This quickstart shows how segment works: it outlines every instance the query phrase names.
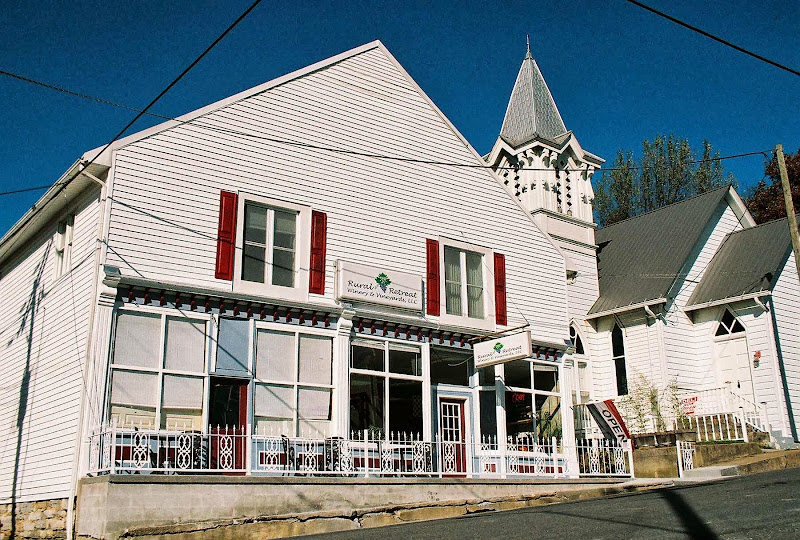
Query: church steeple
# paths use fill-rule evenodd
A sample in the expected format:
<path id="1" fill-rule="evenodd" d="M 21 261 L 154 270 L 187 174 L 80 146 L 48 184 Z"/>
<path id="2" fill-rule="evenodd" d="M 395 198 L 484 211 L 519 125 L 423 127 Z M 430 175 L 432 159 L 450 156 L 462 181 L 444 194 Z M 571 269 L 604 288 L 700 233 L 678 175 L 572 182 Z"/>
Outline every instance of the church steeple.
<path id="1" fill-rule="evenodd" d="M 500 134 L 511 146 L 518 146 L 532 140 L 536 135 L 549 139 L 553 139 L 559 135 L 564 134 L 567 130 L 545 81 L 536 62 L 533 58 L 528 43 L 528 49 L 515 83 L 504 119 Z"/>

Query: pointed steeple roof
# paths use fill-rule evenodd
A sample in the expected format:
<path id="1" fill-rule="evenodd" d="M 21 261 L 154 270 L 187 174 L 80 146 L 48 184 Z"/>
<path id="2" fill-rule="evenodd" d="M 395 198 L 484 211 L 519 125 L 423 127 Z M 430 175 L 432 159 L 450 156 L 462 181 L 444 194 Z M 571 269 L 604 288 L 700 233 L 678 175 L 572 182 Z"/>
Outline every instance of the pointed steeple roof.
<path id="1" fill-rule="evenodd" d="M 536 135 L 549 139 L 553 139 L 567 130 L 545 81 L 536 62 L 533 58 L 528 48 L 513 89 L 501 130 L 500 136 L 515 147 L 530 140 Z"/>

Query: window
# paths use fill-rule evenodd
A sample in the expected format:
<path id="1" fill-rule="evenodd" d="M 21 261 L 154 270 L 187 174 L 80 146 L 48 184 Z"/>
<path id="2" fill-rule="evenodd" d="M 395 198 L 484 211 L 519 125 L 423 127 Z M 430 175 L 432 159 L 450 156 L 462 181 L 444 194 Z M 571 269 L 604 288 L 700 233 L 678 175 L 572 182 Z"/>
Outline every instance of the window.
<path id="1" fill-rule="evenodd" d="M 256 333 L 254 415 L 257 431 L 294 436 L 324 437 L 329 435 L 331 414 L 333 339 L 327 336 L 257 328 Z"/>
<path id="2" fill-rule="evenodd" d="M 483 255 L 479 253 L 456 248 L 451 246 L 444 246 L 445 287 L 445 298 L 446 314 L 452 315 L 483 319 L 485 317 L 484 298 Z"/>
<path id="3" fill-rule="evenodd" d="M 272 295 L 289 299 L 304 299 L 308 289 L 311 218 L 311 210 L 307 207 L 242 193 L 238 198 L 240 222 L 238 226 L 234 271 L 234 287 L 244 292 Z"/>
<path id="4" fill-rule="evenodd" d="M 575 354 L 579 354 L 581 355 L 585 354 L 584 348 L 581 337 L 578 333 L 575 325 L 571 325 L 569 329 L 570 335 L 570 341 L 575 350 Z"/>
<path id="5" fill-rule="evenodd" d="M 557 365 L 548 364 L 526 360 L 518 360 L 503 364 L 504 375 L 506 411 L 506 428 L 508 436 L 528 436 L 540 438 L 560 437 L 562 433 L 559 370 Z"/>
<path id="6" fill-rule="evenodd" d="M 617 391 L 617 396 L 628 395 L 627 369 L 626 368 L 624 342 L 622 330 L 618 324 L 615 324 L 612 333 L 612 358 L 614 362 L 615 368 Z"/>
<path id="7" fill-rule="evenodd" d="M 420 347 L 387 341 L 356 339 L 351 342 L 350 409 L 350 430 L 358 432 L 368 430 L 371 438 L 383 437 L 390 433 L 404 433 L 418 437 L 423 433 L 422 394 L 422 357 Z"/>
<path id="8" fill-rule="evenodd" d="M 431 384 L 447 384 L 463 386 L 470 386 L 469 378 L 473 370 L 473 354 L 469 352 L 454 350 L 443 347 L 431 347 L 430 352 L 430 370 Z"/>
<path id="9" fill-rule="evenodd" d="M 733 314 L 729 309 L 726 309 L 722 317 L 715 333 L 715 336 L 723 336 L 732 334 L 745 332 L 745 329 L 741 323 Z"/>
<path id="10" fill-rule="evenodd" d="M 57 279 L 71 270 L 71 260 L 73 244 L 74 214 L 71 214 L 64 220 L 58 223 L 55 239 L 55 252 L 56 256 L 55 263 L 55 278 Z"/>
<path id="11" fill-rule="evenodd" d="M 245 202 L 244 215 L 244 234 L 243 257 L 241 269 L 241 280 L 285 287 L 295 286 L 297 213 Z"/>
<path id="12" fill-rule="evenodd" d="M 206 368 L 206 344 L 207 320 L 176 317 L 140 312 L 121 311 L 117 314 L 111 371 L 111 417 L 121 426 L 148 429 L 158 428 L 202 430 L 202 417 Z"/>

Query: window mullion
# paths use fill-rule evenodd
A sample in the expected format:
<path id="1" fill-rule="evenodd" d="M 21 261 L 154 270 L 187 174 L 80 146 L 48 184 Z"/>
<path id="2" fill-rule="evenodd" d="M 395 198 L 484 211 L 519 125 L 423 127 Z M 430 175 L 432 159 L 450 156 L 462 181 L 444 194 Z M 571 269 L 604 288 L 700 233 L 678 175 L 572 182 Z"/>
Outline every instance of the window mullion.
<path id="1" fill-rule="evenodd" d="M 274 210 L 271 208 L 267 208 L 265 228 L 266 228 L 266 242 L 264 258 L 265 285 L 272 285 L 272 253 L 274 242 Z"/>
<path id="2" fill-rule="evenodd" d="M 460 289 L 461 297 L 461 307 L 462 309 L 461 316 L 468 316 L 468 295 L 467 291 L 468 287 L 467 280 L 467 273 L 466 252 L 460 249 L 459 253 L 461 285 Z"/>

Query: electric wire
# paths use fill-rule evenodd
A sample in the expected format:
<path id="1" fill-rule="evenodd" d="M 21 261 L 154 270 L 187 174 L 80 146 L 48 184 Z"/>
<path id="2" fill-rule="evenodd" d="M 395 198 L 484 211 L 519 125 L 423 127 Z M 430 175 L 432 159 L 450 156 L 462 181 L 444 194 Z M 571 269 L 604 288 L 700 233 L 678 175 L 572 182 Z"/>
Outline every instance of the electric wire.
<path id="1" fill-rule="evenodd" d="M 625 0 L 630 3 L 666 19 L 674 23 L 698 33 L 742 53 L 797 76 L 800 76 L 800 72 L 749 50 L 734 44 L 724 39 L 685 22 L 640 2 L 636 0 Z"/>

